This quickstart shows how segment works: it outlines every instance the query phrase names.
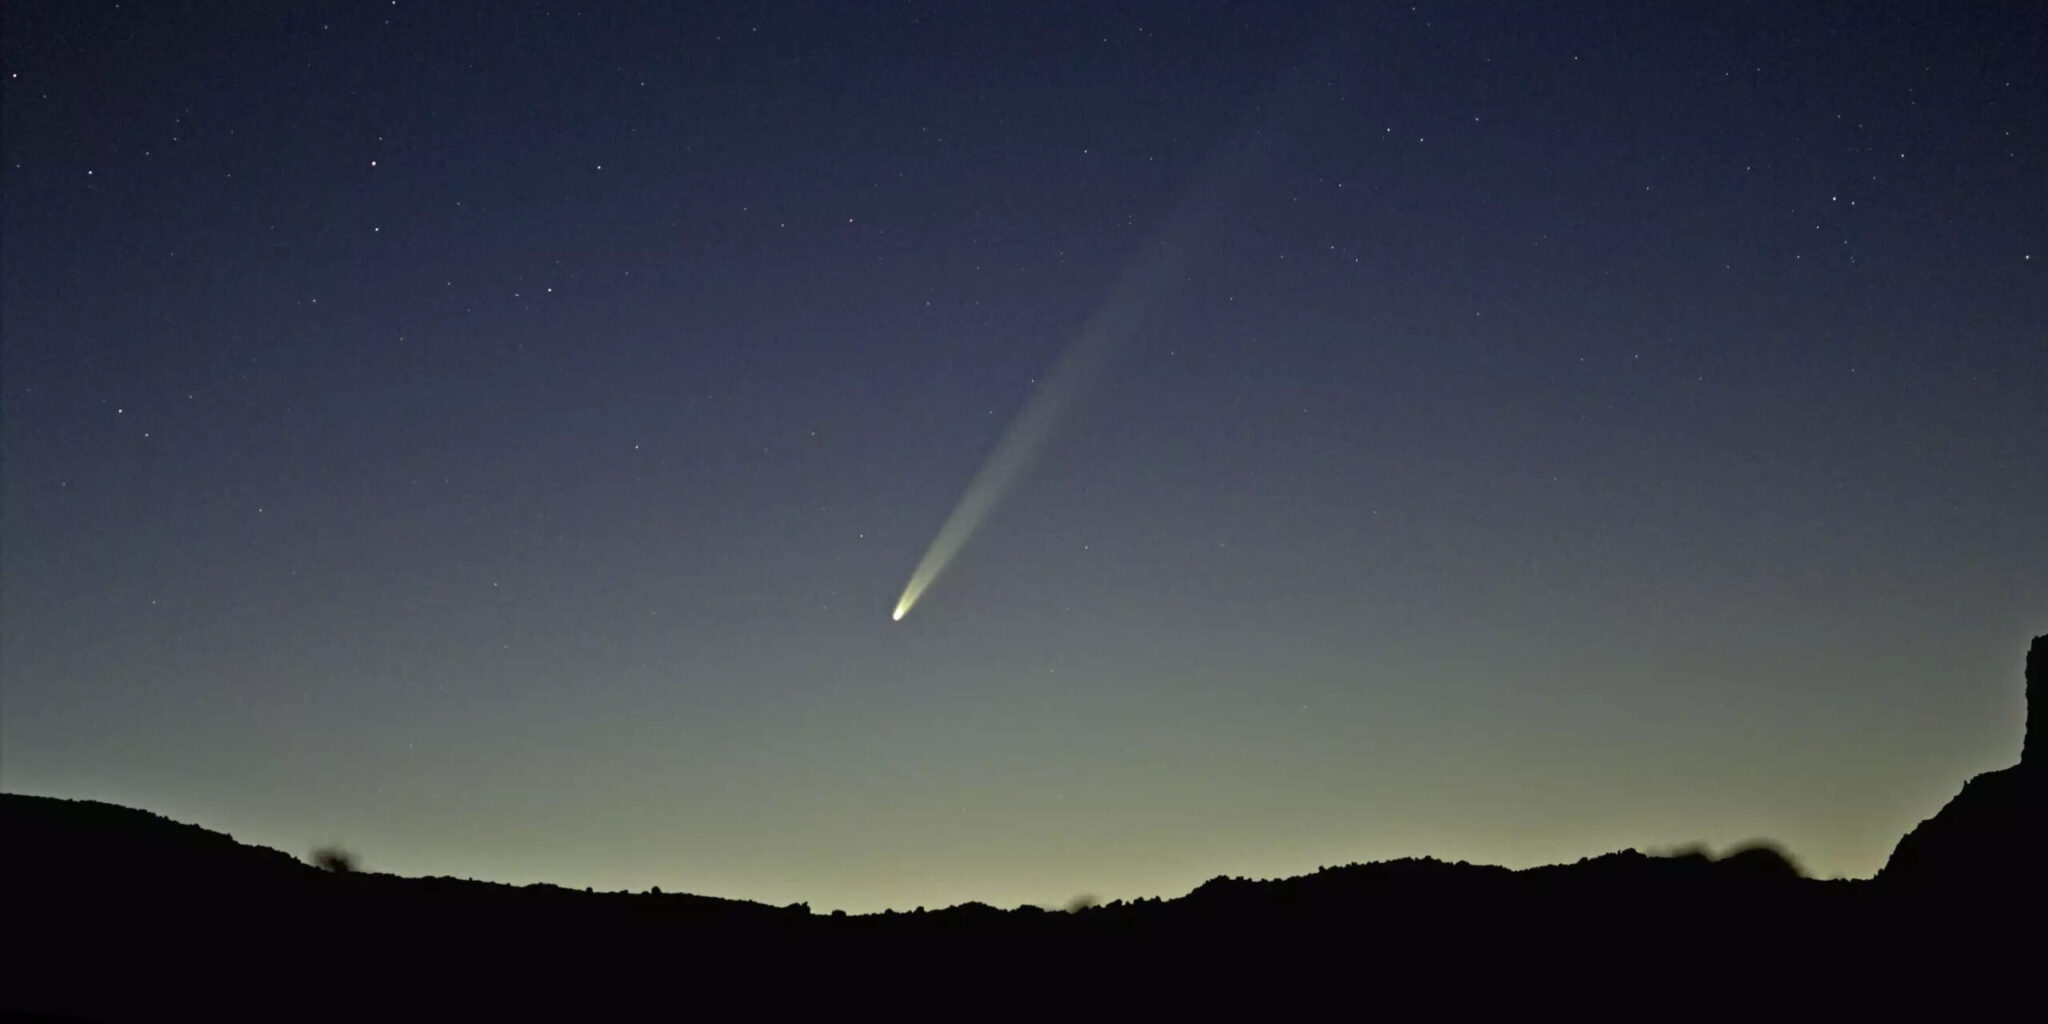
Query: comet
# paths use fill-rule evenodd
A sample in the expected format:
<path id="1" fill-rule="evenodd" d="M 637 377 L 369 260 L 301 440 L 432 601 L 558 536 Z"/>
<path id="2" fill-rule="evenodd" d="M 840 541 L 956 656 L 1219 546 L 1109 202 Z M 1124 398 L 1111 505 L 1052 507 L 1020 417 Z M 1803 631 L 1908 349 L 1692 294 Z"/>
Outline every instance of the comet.
<path id="1" fill-rule="evenodd" d="M 999 502 L 1040 456 L 1069 408 L 1093 389 L 1104 368 L 1134 332 L 1146 307 L 1161 292 L 1182 261 L 1171 242 L 1155 242 L 1127 275 L 1120 288 L 1102 304 L 1024 404 L 969 483 L 914 570 L 891 616 L 901 622 L 995 510 Z"/>
<path id="2" fill-rule="evenodd" d="M 1247 131 L 1211 155 L 1165 225 L 1142 248 L 1022 406 L 973 477 L 913 571 L 892 612 L 892 621 L 902 621 L 948 568 L 1010 490 L 1039 459 L 1068 411 L 1094 390 L 1106 368 L 1137 332 L 1148 310 L 1185 271 L 1190 250 L 1258 156 L 1266 155 L 1271 137 Z"/>

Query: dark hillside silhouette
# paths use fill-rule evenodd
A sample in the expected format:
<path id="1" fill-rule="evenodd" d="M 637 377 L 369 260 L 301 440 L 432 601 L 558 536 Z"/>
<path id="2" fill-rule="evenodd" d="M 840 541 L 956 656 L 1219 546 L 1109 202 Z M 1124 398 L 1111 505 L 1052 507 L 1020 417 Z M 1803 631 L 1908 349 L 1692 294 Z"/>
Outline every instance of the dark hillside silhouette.
<path id="1" fill-rule="evenodd" d="M 2044 803 L 2043 781 L 2048 772 L 2031 720 L 2042 690 L 2048 687 L 2048 636 L 2034 638 L 2026 659 L 2027 722 L 2020 763 L 1974 777 L 1940 812 L 1903 836 L 1878 878 L 1883 884 L 1929 899 L 2009 902 L 2017 898 L 2038 902 L 2041 892 L 2044 864 L 2039 845 Z"/>
<path id="2" fill-rule="evenodd" d="M 1944 1015 L 1971 1015 L 2023 986 L 2037 950 L 2012 936 L 2039 936 L 2041 866 L 2030 845 L 2040 817 L 2038 756 L 2031 727 L 2020 765 L 1972 779 L 1955 800 L 1905 838 L 1875 881 L 1814 881 L 1771 845 L 1657 856 L 1630 850 L 1525 871 L 1420 858 L 1341 866 L 1271 882 L 1219 876 L 1176 899 L 1076 901 L 1070 913 L 969 903 L 942 910 L 851 915 L 671 893 L 603 893 L 336 869 L 152 814 L 107 803 L 0 795 L 4 926 L 10 947 L 0 1009 L 68 1014 L 92 1020 L 397 1019 L 656 1013 L 662 1016 L 786 1015 L 805 1005 L 916 1016 L 975 1016 L 1040 991 L 1154 1014 L 1170 1006 L 1217 1012 L 1216 992 L 1248 989 L 1271 1010 L 1285 1004 L 1436 1010 L 1493 1002 L 1658 996 L 1805 993 L 1835 1011 L 1864 1004 L 1895 1009 L 1917 985 L 1938 990 Z M 2028 654 L 2028 705 L 2048 665 L 2048 636 Z"/>

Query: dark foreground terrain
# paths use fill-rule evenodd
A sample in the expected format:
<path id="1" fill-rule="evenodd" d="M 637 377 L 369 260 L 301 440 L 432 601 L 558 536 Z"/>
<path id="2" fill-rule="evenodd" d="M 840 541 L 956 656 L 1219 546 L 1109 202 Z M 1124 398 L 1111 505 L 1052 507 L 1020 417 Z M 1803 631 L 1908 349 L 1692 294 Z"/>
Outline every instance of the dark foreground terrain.
<path id="1" fill-rule="evenodd" d="M 1482 1008 L 1677 1014 L 1784 1009 L 1790 1000 L 1826 1013 L 1871 1009 L 1957 1016 L 2037 1016 L 2042 986 L 2041 758 L 2030 727 L 2020 764 L 1973 779 L 1945 809 L 1904 838 L 1883 873 L 1869 881 L 1811 881 L 1768 846 L 1727 855 L 1653 857 L 1629 851 L 1523 871 L 1423 859 L 1345 866 L 1276 882 L 1218 878 L 1177 899 L 1122 902 L 1067 913 L 969 904 L 928 913 L 845 916 L 687 895 L 609 893 L 328 870 L 214 832 L 115 804 L 0 795 L 0 927 L 6 936 L 0 1008 L 96 1020 L 399 1019 L 498 1017 L 847 1015 L 967 1018 L 1040 1014 L 1464 1015 Z M 2028 652 L 2028 696 L 2048 680 L 2048 636 Z"/>

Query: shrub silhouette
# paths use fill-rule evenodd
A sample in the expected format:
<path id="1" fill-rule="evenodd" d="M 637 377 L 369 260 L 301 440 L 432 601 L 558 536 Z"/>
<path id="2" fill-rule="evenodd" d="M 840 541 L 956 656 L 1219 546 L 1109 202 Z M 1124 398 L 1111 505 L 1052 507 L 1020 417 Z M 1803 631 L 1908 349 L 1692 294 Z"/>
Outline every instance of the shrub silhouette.
<path id="1" fill-rule="evenodd" d="M 351 853 L 334 845 L 317 849 L 311 856 L 312 863 L 317 867 L 336 874 L 348 874 L 357 871 L 357 858 Z"/>
<path id="2" fill-rule="evenodd" d="M 1778 844 L 1767 840 L 1753 840 L 1731 849 L 1723 854 L 1717 861 L 1724 873 L 1734 871 L 1750 878 L 1761 879 L 1771 878 L 1786 879 L 1797 879 L 1805 877 L 1805 873 L 1796 860 Z"/>

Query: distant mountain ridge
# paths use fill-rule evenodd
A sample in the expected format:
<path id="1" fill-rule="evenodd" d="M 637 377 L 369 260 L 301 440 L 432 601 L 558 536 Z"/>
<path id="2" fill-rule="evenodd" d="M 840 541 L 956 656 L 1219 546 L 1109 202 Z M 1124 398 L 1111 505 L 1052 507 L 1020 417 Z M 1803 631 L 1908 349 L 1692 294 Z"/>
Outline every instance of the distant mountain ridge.
<path id="1" fill-rule="evenodd" d="M 0 793 L 0 923 L 16 952 L 0 985 L 0 1009 L 66 1013 L 94 1020 L 340 1018 L 531 1016 L 546 998 L 566 1013 L 712 1007 L 710 992 L 744 992 L 784 1009 L 810 992 L 865 993 L 886 977 L 976 988 L 1059 978 L 1114 987 L 1091 970 L 1115 964 L 1118 977 L 1204 978 L 1200 964 L 1275 978 L 1331 958 L 1345 965 L 1321 985 L 1369 962 L 1384 989 L 1443 994 L 1518 970 L 1553 977 L 1599 976 L 1609 986 L 1812 982 L 1897 965 L 1905 978 L 1942 958 L 1963 958 L 1979 974 L 2026 951 L 1999 939 L 2011 930 L 2040 935 L 2040 865 L 2034 851 L 2042 772 L 2030 723 L 2020 765 L 1974 778 L 1941 812 L 1906 835 L 1877 880 L 1814 881 L 1773 847 L 1659 856 L 1627 850 L 1524 871 L 1423 858 L 1340 866 L 1281 880 L 1216 877 L 1179 898 L 1111 902 L 1066 913 L 965 904 L 940 911 L 849 916 L 694 895 L 613 893 L 320 869 L 285 854 L 138 809 L 88 801 Z M 2048 635 L 2034 639 L 2026 662 L 2029 703 L 2048 670 Z M 1204 1008 L 1200 984 L 1172 992 Z"/>
<path id="2" fill-rule="evenodd" d="M 147 811 L 103 802 L 0 793 L 0 835 L 33 837 L 33 842 L 7 842 L 0 868 L 11 886 L 15 878 L 35 877 L 151 901 L 210 900 L 237 890 L 288 898 L 310 895 L 342 887 L 381 887 L 397 893 L 464 893 L 475 899 L 516 892 L 592 895 L 544 883 L 523 886 L 445 877 L 412 878 L 374 873 L 339 876 L 272 848 L 243 844 L 226 835 Z M 606 893 L 602 897 L 657 899 L 669 913 L 686 908 L 705 913 L 786 912 L 754 902 L 695 895 Z"/>

